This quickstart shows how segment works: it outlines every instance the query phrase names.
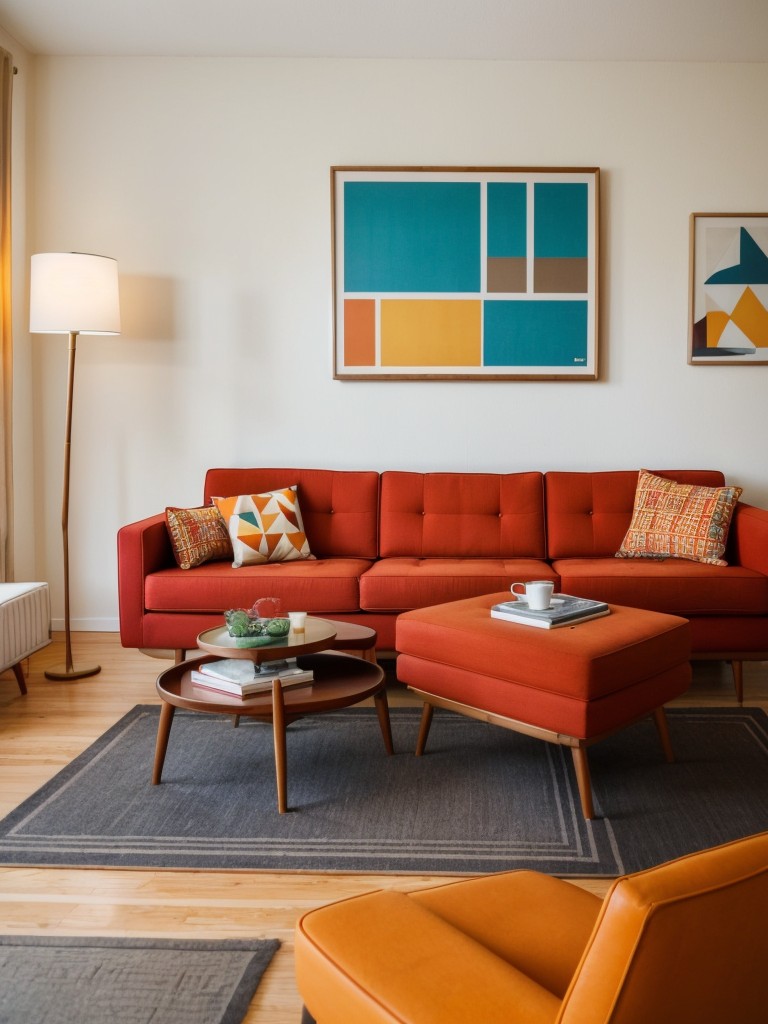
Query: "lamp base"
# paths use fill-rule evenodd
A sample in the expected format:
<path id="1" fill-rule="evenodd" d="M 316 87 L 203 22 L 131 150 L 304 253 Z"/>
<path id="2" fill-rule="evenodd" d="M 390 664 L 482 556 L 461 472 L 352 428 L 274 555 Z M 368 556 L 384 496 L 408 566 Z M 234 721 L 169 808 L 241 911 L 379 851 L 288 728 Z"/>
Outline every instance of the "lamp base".
<path id="1" fill-rule="evenodd" d="M 99 673 L 102 667 L 98 666 L 83 668 L 69 668 L 65 665 L 61 665 L 50 668 L 44 671 L 45 677 L 52 680 L 74 680 L 87 677 Z"/>

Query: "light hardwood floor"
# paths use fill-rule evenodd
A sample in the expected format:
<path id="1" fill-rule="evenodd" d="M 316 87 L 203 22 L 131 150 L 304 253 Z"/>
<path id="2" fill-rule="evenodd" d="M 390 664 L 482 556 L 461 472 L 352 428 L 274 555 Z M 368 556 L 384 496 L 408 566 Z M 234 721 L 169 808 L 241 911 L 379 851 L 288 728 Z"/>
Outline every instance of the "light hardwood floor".
<path id="1" fill-rule="evenodd" d="M 447 876 L 133 870 L 0 868 L 0 933 L 13 934 L 140 936 L 200 938 L 275 937 L 283 944 L 270 966 L 246 1017 L 247 1024 L 297 1024 L 302 1006 L 293 978 L 293 930 L 297 917 L 307 908 L 375 888 L 414 888 L 451 879 Z M 42 675 L 46 667 L 63 661 L 61 637 L 25 663 L 29 694 L 22 696 L 11 671 L 0 675 L 0 817 L 6 814 L 45 782 L 136 704 L 159 703 L 153 686 L 158 673 L 172 662 L 122 648 L 115 633 L 78 634 L 74 635 L 74 664 L 101 664 L 101 674 L 75 682 L 50 682 Z M 696 663 L 692 689 L 677 703 L 698 706 L 735 704 L 729 667 L 719 663 Z M 768 708 L 768 663 L 745 664 L 745 703 Z M 580 884 L 602 895 L 609 882 L 590 879 Z M 390 698 L 392 704 L 409 702 L 407 693 L 395 687 Z"/>

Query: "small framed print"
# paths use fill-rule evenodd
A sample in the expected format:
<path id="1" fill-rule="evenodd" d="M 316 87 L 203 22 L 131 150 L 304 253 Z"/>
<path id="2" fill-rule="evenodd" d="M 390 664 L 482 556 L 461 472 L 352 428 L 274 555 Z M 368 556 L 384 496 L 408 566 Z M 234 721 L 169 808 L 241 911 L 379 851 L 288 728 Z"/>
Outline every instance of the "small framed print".
<path id="1" fill-rule="evenodd" d="M 598 312 L 599 168 L 335 167 L 331 169 L 333 251 L 334 378 L 352 380 L 597 380 Z"/>
<path id="2" fill-rule="evenodd" d="M 768 365 L 768 214 L 692 213 L 690 225 L 690 304 L 689 363 L 704 365 L 728 364 L 739 365 Z"/>

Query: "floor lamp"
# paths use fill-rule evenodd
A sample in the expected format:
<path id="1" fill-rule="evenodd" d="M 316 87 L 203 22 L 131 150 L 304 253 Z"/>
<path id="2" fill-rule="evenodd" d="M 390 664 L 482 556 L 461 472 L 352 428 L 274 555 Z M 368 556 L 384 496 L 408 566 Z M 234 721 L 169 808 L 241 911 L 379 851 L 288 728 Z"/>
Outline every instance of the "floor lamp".
<path id="1" fill-rule="evenodd" d="M 69 334 L 69 349 L 64 459 L 62 518 L 64 585 L 65 664 L 45 671 L 46 678 L 58 680 L 77 679 L 99 673 L 100 666 L 76 669 L 73 665 L 71 642 L 68 523 L 69 515 L 70 461 L 76 342 L 78 334 L 120 334 L 120 317 L 117 263 L 114 259 L 96 255 L 77 253 L 43 253 L 32 255 L 30 293 L 30 333 Z"/>

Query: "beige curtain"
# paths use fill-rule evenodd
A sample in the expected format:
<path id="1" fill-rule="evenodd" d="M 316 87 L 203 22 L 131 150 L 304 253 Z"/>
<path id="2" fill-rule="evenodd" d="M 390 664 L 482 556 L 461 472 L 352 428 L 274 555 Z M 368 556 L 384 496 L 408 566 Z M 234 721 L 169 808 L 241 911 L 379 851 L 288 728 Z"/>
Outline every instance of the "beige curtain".
<path id="1" fill-rule="evenodd" d="M 2 448 L 0 452 L 0 581 L 13 580 L 13 464 L 12 460 L 13 438 L 12 430 L 13 358 L 11 305 L 11 127 L 12 89 L 14 69 L 11 54 L 0 47 L 0 426 L 2 430 Z"/>

